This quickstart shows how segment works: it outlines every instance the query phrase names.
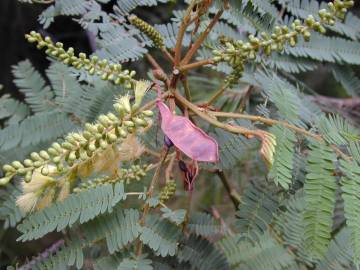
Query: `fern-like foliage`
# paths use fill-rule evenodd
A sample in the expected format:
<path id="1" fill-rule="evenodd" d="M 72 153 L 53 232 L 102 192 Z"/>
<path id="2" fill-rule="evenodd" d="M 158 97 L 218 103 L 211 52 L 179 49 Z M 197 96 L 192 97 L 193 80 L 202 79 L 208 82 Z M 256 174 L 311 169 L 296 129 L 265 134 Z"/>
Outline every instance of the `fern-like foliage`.
<path id="1" fill-rule="evenodd" d="M 211 215 L 204 213 L 196 213 L 192 215 L 188 225 L 189 230 L 195 235 L 200 236 L 206 237 L 213 236 L 221 232 L 221 228 L 217 221 L 215 221 L 213 217 Z"/>
<path id="2" fill-rule="evenodd" d="M 17 206 L 16 203 L 16 199 L 21 193 L 21 191 L 16 187 L 17 186 L 9 185 L 4 191 L 0 193 L 0 220 L 4 221 L 4 225 L 2 226 L 6 229 L 7 228 L 16 226 L 17 223 L 22 219 L 24 215 L 23 214 Z"/>
<path id="3" fill-rule="evenodd" d="M 332 150 L 326 145 L 319 143 L 311 143 L 310 147 L 311 151 L 308 158 L 306 181 L 305 182 L 304 188 L 306 204 L 304 213 L 305 233 L 305 248 L 313 258 L 322 258 L 328 247 L 331 237 L 332 218 L 334 209 L 336 185 L 336 180 L 334 176 L 336 156 Z"/>
<path id="4" fill-rule="evenodd" d="M 51 101 L 53 97 L 53 94 L 49 86 L 46 85 L 45 80 L 41 76 L 34 68 L 28 60 L 25 60 L 13 68 L 13 72 L 15 79 L 15 83 L 21 92 L 24 93 L 26 102 L 29 104 L 31 109 L 35 112 L 43 112 L 51 109 L 53 106 Z"/>
<path id="5" fill-rule="evenodd" d="M 294 154 L 294 145 L 296 141 L 295 135 L 292 131 L 280 126 L 276 126 L 271 129 L 271 133 L 275 135 L 277 143 L 275 149 L 274 162 L 271 169 L 269 173 L 269 178 L 273 179 L 276 185 L 283 187 L 285 189 L 289 189 L 292 183 L 292 177 Z"/>
<path id="6" fill-rule="evenodd" d="M 273 216 L 277 209 L 279 205 L 278 199 L 276 197 L 276 193 L 273 191 L 269 191 L 269 189 L 262 185 L 254 181 L 250 183 L 248 187 L 245 190 L 240 203 L 239 208 L 237 215 L 236 225 L 239 232 L 244 235 L 252 239 L 256 239 L 266 231 L 267 231 L 269 224 L 272 222 Z"/>
<path id="7" fill-rule="evenodd" d="M 220 246 L 228 260 L 232 269 L 260 270 L 265 269 L 271 270 L 290 269 L 298 269 L 295 258 L 290 254 L 267 233 L 266 232 L 255 245 L 249 241 L 241 241 L 241 236 L 228 236 L 220 242 Z"/>
<path id="8" fill-rule="evenodd" d="M 344 66 L 334 65 L 332 69 L 333 74 L 335 79 L 339 82 L 350 96 L 355 96 L 360 94 L 360 79 L 355 75 L 353 70 L 349 67 L 348 66 Z"/>
<path id="9" fill-rule="evenodd" d="M 140 236 L 140 240 L 147 245 L 157 254 L 164 257 L 168 255 L 174 256 L 177 250 L 177 243 L 181 235 L 178 227 L 164 219 L 159 219 L 154 216 L 149 216 L 143 228 Z"/>
<path id="10" fill-rule="evenodd" d="M 18 229 L 22 234 L 18 240 L 22 241 L 26 241 L 39 238 L 52 231 L 60 231 L 68 226 L 72 225 L 76 222 L 84 223 L 92 219 L 98 215 L 112 210 L 113 207 L 120 201 L 126 198 L 124 191 L 124 187 L 122 183 L 118 183 L 114 187 L 109 184 L 101 185 L 96 188 L 76 194 L 70 195 L 65 201 L 56 203 L 50 207 L 44 209 L 28 216 L 18 227 Z"/>
<path id="11" fill-rule="evenodd" d="M 359 225 L 358 221 L 360 217 L 360 212 L 358 206 L 360 201 L 358 192 L 360 187 L 360 168 L 359 163 L 350 161 L 346 161 L 342 160 L 340 164 L 344 175 L 341 182 L 342 186 L 343 195 L 346 221 L 351 233 L 351 241 L 354 254 L 355 263 L 359 266 L 360 260 L 360 234 Z"/>
<path id="12" fill-rule="evenodd" d="M 190 262 L 192 266 L 191 269 L 208 270 L 216 270 L 214 269 L 223 270 L 230 269 L 225 257 L 220 250 L 207 240 L 203 238 L 190 235 L 190 237 L 183 243 L 182 247 L 177 256 L 180 262 Z"/>

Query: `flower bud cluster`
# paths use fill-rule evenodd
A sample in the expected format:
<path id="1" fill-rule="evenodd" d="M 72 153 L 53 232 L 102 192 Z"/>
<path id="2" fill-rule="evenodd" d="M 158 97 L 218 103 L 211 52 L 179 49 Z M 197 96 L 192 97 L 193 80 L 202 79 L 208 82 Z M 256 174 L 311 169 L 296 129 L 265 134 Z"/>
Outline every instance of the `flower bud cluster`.
<path id="1" fill-rule="evenodd" d="M 119 182 L 124 182 L 127 184 L 131 183 L 133 181 L 140 181 L 142 177 L 146 176 L 148 165 L 133 165 L 129 168 L 122 168 L 119 173 L 120 174 L 115 177 L 106 177 L 94 179 L 83 183 L 77 187 L 72 191 L 76 192 L 80 192 L 83 191 L 87 189 L 94 188 L 99 185 L 108 184 L 108 183 L 113 184 Z"/>
<path id="2" fill-rule="evenodd" d="M 287 26 L 276 26 L 272 34 L 262 32 L 258 38 L 253 35 L 250 35 L 247 42 L 241 41 L 223 40 L 224 48 L 223 50 L 213 50 L 214 58 L 213 57 L 214 62 L 226 62 L 233 68 L 234 72 L 227 79 L 230 84 L 236 82 L 242 75 L 245 63 L 250 60 L 255 60 L 258 52 L 262 50 L 264 54 L 269 55 L 274 51 L 280 52 L 284 50 L 286 43 L 293 47 L 297 46 L 299 36 L 302 36 L 305 41 L 309 41 L 311 37 L 311 30 L 324 34 L 326 32 L 325 25 L 334 25 L 337 18 L 343 18 L 349 8 L 350 8 L 354 5 L 354 1 L 346 1 L 336 0 L 328 4 L 328 9 L 323 9 L 318 12 L 320 18 L 319 22 L 311 15 L 308 16 L 304 23 L 297 19 L 292 23 L 290 28 Z"/>
<path id="3" fill-rule="evenodd" d="M 85 53 L 80 53 L 76 56 L 73 48 L 71 47 L 66 50 L 63 47 L 63 43 L 59 42 L 54 43 L 50 37 L 43 38 L 40 34 L 32 30 L 29 34 L 24 35 L 28 41 L 32 43 L 37 43 L 37 48 L 39 49 L 46 48 L 46 54 L 56 58 L 66 64 L 74 67 L 77 69 L 84 69 L 92 75 L 95 74 L 99 75 L 104 80 L 108 80 L 118 85 L 122 84 L 127 88 L 132 88 L 133 77 L 136 75 L 136 71 L 122 70 L 121 64 L 110 63 L 105 59 L 100 60 L 97 56 L 93 56 L 89 59 Z"/>
<path id="4" fill-rule="evenodd" d="M 71 133 L 67 135 L 62 143 L 55 142 L 46 150 L 31 153 L 30 157 L 22 162 L 16 161 L 2 166 L 6 176 L 0 179 L 0 184 L 5 184 L 11 180 L 15 175 L 20 175 L 24 177 L 24 181 L 28 182 L 32 180 L 33 171 L 37 169 L 43 176 L 48 176 L 50 172 L 49 168 L 55 168 L 56 172 L 51 172 L 53 174 L 63 175 L 77 165 L 87 161 L 96 154 L 106 150 L 109 145 L 116 145 L 120 143 L 131 134 L 148 126 L 151 121 L 150 117 L 153 115 L 153 111 L 143 111 L 133 114 L 129 96 L 124 96 L 117 99 L 114 105 L 116 111 L 116 115 L 112 113 L 104 114 L 100 115 L 94 124 L 86 123 L 84 132 Z"/>
<path id="5" fill-rule="evenodd" d="M 176 184 L 175 180 L 171 180 L 167 182 L 166 183 L 164 187 L 161 191 L 159 197 L 160 202 L 164 203 L 165 202 L 168 200 L 175 194 L 176 190 Z"/>
<path id="6" fill-rule="evenodd" d="M 135 15 L 130 15 L 128 18 L 129 22 L 133 25 L 138 29 L 152 40 L 156 48 L 163 48 L 164 46 L 164 39 L 160 32 L 157 30 L 152 26 L 146 22 L 139 18 Z"/>

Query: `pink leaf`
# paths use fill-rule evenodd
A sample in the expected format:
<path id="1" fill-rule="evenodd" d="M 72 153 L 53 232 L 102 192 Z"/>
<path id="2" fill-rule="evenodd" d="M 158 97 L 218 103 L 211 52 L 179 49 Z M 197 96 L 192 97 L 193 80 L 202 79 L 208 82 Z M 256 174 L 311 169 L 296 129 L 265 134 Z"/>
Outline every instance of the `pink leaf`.
<path id="1" fill-rule="evenodd" d="M 210 162 L 217 162 L 219 158 L 218 149 L 218 145 L 216 140 L 207 135 L 204 131 L 193 124 L 188 118 L 181 116 L 174 115 L 170 110 L 165 103 L 158 99 L 157 104 L 160 111 L 161 117 L 161 127 L 164 133 L 173 143 L 173 144 L 190 158 L 197 161 Z"/>

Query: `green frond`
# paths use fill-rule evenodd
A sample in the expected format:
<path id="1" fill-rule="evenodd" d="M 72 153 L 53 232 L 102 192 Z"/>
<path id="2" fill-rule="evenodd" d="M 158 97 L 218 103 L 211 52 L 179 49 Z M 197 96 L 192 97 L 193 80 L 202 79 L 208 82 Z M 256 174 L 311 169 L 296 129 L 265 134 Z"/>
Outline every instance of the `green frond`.
<path id="1" fill-rule="evenodd" d="M 191 234 L 185 241 L 182 246 L 177 255 L 179 262 L 189 262 L 192 267 L 190 269 L 205 270 L 226 270 L 230 269 L 227 261 L 223 253 L 213 244 L 209 241 L 205 239 Z"/>
<path id="2" fill-rule="evenodd" d="M 155 29 L 157 29 L 162 36 L 163 36 L 164 42 L 165 47 L 170 48 L 174 48 L 176 43 L 177 33 L 178 33 L 179 25 L 176 21 L 171 23 L 154 25 Z M 185 33 L 183 41 L 186 47 L 190 41 L 190 37 L 188 33 Z"/>
<path id="3" fill-rule="evenodd" d="M 229 236 L 221 240 L 219 244 L 229 262 L 232 270 L 271 270 L 294 269 L 298 269 L 294 258 L 282 245 L 278 243 L 271 237 L 268 232 L 260 237 L 260 239 L 255 243 L 246 240 L 244 241 L 240 241 L 241 235 Z"/>
<path id="4" fill-rule="evenodd" d="M 283 5 L 286 9 L 290 13 L 295 16 L 302 19 L 306 19 L 309 14 L 313 14 L 316 15 L 320 9 L 326 8 L 326 3 L 322 2 L 319 6 L 319 2 L 315 0 L 279 0 L 279 3 Z M 327 28 L 337 33 L 342 34 L 354 40 L 358 39 L 360 37 L 359 32 L 355 29 L 359 29 L 360 25 L 360 19 L 352 14 L 353 13 L 348 13 L 343 23 L 338 21 L 334 26 L 327 26 Z M 315 17 L 315 18 L 319 18 L 318 14 Z"/>
<path id="5" fill-rule="evenodd" d="M 195 234 L 194 235 L 206 237 L 213 236 L 218 234 L 221 233 L 221 226 L 218 221 L 215 220 L 210 214 L 199 212 L 197 212 L 192 215 L 188 224 L 188 227 L 191 233 Z"/>
<path id="6" fill-rule="evenodd" d="M 15 186 L 11 184 L 8 184 L 5 190 L 0 190 L 0 220 L 4 221 L 3 227 L 6 229 L 10 227 L 15 227 L 16 225 L 24 216 L 23 214 L 18 207 L 17 208 L 16 201 L 17 197 L 21 194 L 21 191 Z"/>
<path id="7" fill-rule="evenodd" d="M 313 33 L 310 42 L 306 42 L 300 39 L 297 46 L 293 48 L 289 47 L 285 48 L 285 52 L 296 57 L 308 57 L 315 60 L 328 62 L 335 63 L 346 63 L 350 64 L 359 65 L 360 63 L 360 47 L 358 42 L 336 37 L 330 37 L 322 36 L 319 34 Z"/>
<path id="8" fill-rule="evenodd" d="M 267 231 L 269 224 L 272 222 L 274 214 L 278 208 L 279 204 L 275 191 L 271 190 L 271 186 L 265 186 L 260 183 L 252 181 L 246 188 L 241 198 L 241 202 L 239 206 L 239 209 L 236 214 L 237 220 L 236 218 L 235 224 L 239 233 L 242 235 L 247 236 L 251 239 L 256 239 L 266 231 Z"/>
<path id="9" fill-rule="evenodd" d="M 99 48 L 95 53 L 98 57 L 105 59 L 112 59 L 112 61 L 121 63 L 125 62 L 134 61 L 142 57 L 142 56 L 149 51 L 144 47 L 144 42 L 140 42 L 134 37 L 130 35 L 126 31 L 123 27 L 117 27 L 105 32 L 100 34 L 99 43 Z"/>
<path id="10" fill-rule="evenodd" d="M 307 265 L 312 266 L 314 261 L 308 257 L 307 252 L 304 245 L 305 241 L 304 236 L 305 230 L 305 226 L 303 217 L 305 208 L 305 198 L 303 190 L 299 190 L 294 195 L 284 202 L 285 209 L 277 213 L 274 223 L 276 232 L 282 240 L 284 245 L 292 249 L 295 254 L 300 258 L 303 263 Z"/>
<path id="11" fill-rule="evenodd" d="M 318 127 L 320 132 L 323 136 L 326 141 L 330 144 L 339 145 L 345 145 L 351 142 L 359 140 L 360 136 L 358 130 L 354 127 L 349 124 L 344 118 L 338 115 L 331 115 L 327 117 L 323 115 L 318 121 Z"/>
<path id="12" fill-rule="evenodd" d="M 304 216 L 305 228 L 305 247 L 309 255 L 314 258 L 322 258 L 327 249 L 331 239 L 332 220 L 335 202 L 335 193 L 337 186 L 335 176 L 334 178 L 336 155 L 328 146 L 322 143 L 312 142 L 310 144 L 310 151 L 306 167 L 307 173 L 304 188 L 306 205 L 305 206 Z"/>
<path id="13" fill-rule="evenodd" d="M 348 145 L 348 150 L 351 154 L 352 158 L 359 164 L 360 164 L 360 142 L 350 142 L 349 147 Z"/>
<path id="14" fill-rule="evenodd" d="M 355 73 L 352 69 L 351 67 L 347 66 L 334 65 L 332 68 L 332 72 L 334 77 L 343 87 L 346 90 L 347 94 L 351 96 L 355 96 L 360 94 L 360 78 L 357 77 Z"/>
<path id="15" fill-rule="evenodd" d="M 49 86 L 47 86 L 45 81 L 42 77 L 39 72 L 35 70 L 29 60 L 26 60 L 19 63 L 15 66 L 13 66 L 13 73 L 15 78 L 14 82 L 19 89 L 25 96 L 25 100 L 26 102 L 34 112 L 44 112 L 53 109 L 54 105 L 52 101 L 54 95 Z"/>
<path id="16" fill-rule="evenodd" d="M 351 234 L 351 244 L 354 254 L 354 260 L 357 265 L 360 265 L 360 230 L 359 226 L 360 216 L 360 165 L 353 161 L 349 161 L 341 160 L 340 165 L 343 176 L 341 181 L 342 189 L 342 197 L 344 200 L 344 208 L 346 223 L 350 230 Z"/>
<path id="17" fill-rule="evenodd" d="M 108 112 L 114 101 L 115 96 L 121 94 L 125 94 L 125 92 L 121 86 L 116 87 L 109 83 L 98 78 L 94 80 L 91 84 L 83 85 L 80 84 L 72 72 L 71 68 L 59 62 L 53 62 L 47 70 L 46 73 L 54 91 L 56 104 L 61 107 L 62 111 L 75 115 L 82 120 L 87 122 L 94 121 L 96 117 L 103 113 Z"/>
<path id="18" fill-rule="evenodd" d="M 294 132 L 282 126 L 274 126 L 270 129 L 270 133 L 275 134 L 276 142 L 274 160 L 274 162 L 269 173 L 269 178 L 273 180 L 278 187 L 279 185 L 284 189 L 288 190 L 292 183 L 292 179 L 293 163 L 295 148 L 296 138 Z"/>
<path id="19" fill-rule="evenodd" d="M 74 266 L 78 269 L 82 269 L 84 262 L 84 255 L 83 253 L 80 239 L 76 237 L 72 237 L 70 241 L 58 251 L 54 254 L 50 254 L 49 257 L 39 261 L 34 265 L 33 265 L 31 269 L 36 270 L 65 270 L 70 268 L 70 266 Z"/>
<path id="20" fill-rule="evenodd" d="M 19 146 L 24 147 L 54 140 L 66 133 L 76 128 L 76 126 L 66 114 L 56 111 L 50 111 L 48 112 L 38 113 L 28 117 L 21 122 L 10 125 L 0 131 L 0 148 L 2 152 Z"/>
<path id="21" fill-rule="evenodd" d="M 272 55 L 271 56 L 268 61 L 265 61 L 265 64 L 267 64 L 273 69 L 279 69 L 286 72 L 293 73 L 298 73 L 315 70 L 318 66 L 318 65 L 315 61 L 305 58 L 298 57 L 296 58 L 290 55 L 278 54 L 277 53 Z"/>
<path id="22" fill-rule="evenodd" d="M 120 201 L 125 199 L 124 187 L 122 183 L 117 183 L 114 187 L 110 184 L 105 184 L 83 192 L 72 194 L 62 202 L 58 202 L 40 211 L 38 211 L 28 216 L 17 228 L 22 234 L 18 239 L 18 241 L 26 241 L 39 238 L 52 231 L 60 231 L 68 226 L 72 226 L 76 222 L 84 223 L 103 213 L 112 211 L 113 207 Z"/>
<path id="23" fill-rule="evenodd" d="M 86 223 L 81 226 L 81 228 L 85 237 L 88 242 L 95 242 L 101 239 L 105 238 L 106 240 L 108 250 L 110 254 L 111 254 L 122 249 L 127 245 L 135 240 L 139 235 L 141 231 L 141 228 L 138 222 L 140 218 L 140 215 L 138 211 L 134 209 L 120 209 L 118 206 L 113 212 L 100 216 L 91 221 Z"/>
<path id="24" fill-rule="evenodd" d="M 6 118 L 5 123 L 9 125 L 20 122 L 22 120 L 27 116 L 29 115 L 30 111 L 28 105 L 12 98 L 11 99 L 9 95 L 4 95 L 0 97 L 0 120 L 5 120 Z"/>
<path id="25" fill-rule="evenodd" d="M 262 72 L 255 73 L 255 79 L 262 88 L 264 92 L 275 105 L 278 110 L 279 117 L 293 124 L 297 125 L 304 126 L 303 121 L 310 122 L 311 117 L 312 113 L 308 111 L 309 109 L 302 105 L 302 101 L 301 97 L 297 88 L 274 73 L 267 74 Z"/>
<path id="26" fill-rule="evenodd" d="M 252 2 L 252 4 L 258 8 L 260 12 L 270 14 L 274 18 L 278 17 L 278 14 L 279 12 L 275 6 L 273 5 L 271 0 L 243 0 L 244 5 L 245 4 L 248 2 Z"/>
<path id="27" fill-rule="evenodd" d="M 146 255 L 142 255 L 137 257 L 131 253 L 125 252 L 120 253 L 110 256 L 102 258 L 96 261 L 94 265 L 94 269 L 97 270 L 107 270 L 111 269 L 118 270 L 153 270 L 152 263 L 151 259 L 147 259 Z"/>
<path id="28" fill-rule="evenodd" d="M 345 227 L 339 231 L 331 242 L 328 250 L 324 258 L 318 265 L 315 270 L 347 270 L 354 269 L 353 260 L 353 251 L 351 245 L 349 245 L 352 236 L 350 230 L 346 227 Z"/>
<path id="29" fill-rule="evenodd" d="M 222 168 L 225 169 L 231 168 L 233 166 L 241 159 L 245 157 L 248 150 L 255 146 L 253 143 L 248 141 L 241 136 L 235 135 L 237 134 L 232 134 L 223 130 L 219 129 L 215 129 L 214 136 L 219 144 L 220 156 L 220 160 Z"/>
<path id="30" fill-rule="evenodd" d="M 171 0 L 122 0 L 117 2 L 117 6 L 119 10 L 119 14 L 123 16 L 127 15 L 133 10 L 139 6 L 145 6 L 149 7 L 158 5 L 158 3 L 166 3 L 170 1 Z"/>
<path id="31" fill-rule="evenodd" d="M 170 255 L 170 256 L 174 256 L 178 248 L 178 244 L 177 243 L 181 235 L 180 230 L 175 224 L 171 223 L 165 219 L 160 219 L 154 216 L 148 216 L 147 220 L 143 227 L 140 237 L 141 241 L 148 246 L 157 254 L 163 257 Z"/>
<path id="32" fill-rule="evenodd" d="M 162 213 L 162 217 L 167 219 L 171 222 L 172 222 L 178 226 L 184 222 L 186 214 L 186 210 L 184 209 L 178 209 L 173 211 L 173 210 L 164 207 L 160 209 L 163 214 Z"/>
<path id="33" fill-rule="evenodd" d="M 57 0 L 54 4 L 50 6 L 41 13 L 38 19 L 40 23 L 45 27 L 43 28 L 48 28 L 54 21 L 56 16 L 63 15 L 75 16 L 76 15 L 82 15 L 88 12 L 93 9 L 97 9 L 98 5 L 97 3 L 92 1 L 76 0 Z"/>

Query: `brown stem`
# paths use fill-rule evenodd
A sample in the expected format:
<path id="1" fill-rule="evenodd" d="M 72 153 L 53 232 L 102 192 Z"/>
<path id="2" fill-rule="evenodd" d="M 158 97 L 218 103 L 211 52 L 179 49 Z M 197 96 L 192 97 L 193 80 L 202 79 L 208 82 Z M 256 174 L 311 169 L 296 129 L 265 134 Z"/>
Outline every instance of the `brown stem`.
<path id="1" fill-rule="evenodd" d="M 153 56 L 148 53 L 146 54 L 145 55 L 147 59 L 154 69 L 163 70 L 161 66 L 158 63 Z"/>
<path id="2" fill-rule="evenodd" d="M 168 152 L 168 148 L 164 148 L 161 154 L 160 159 L 159 165 L 156 169 L 147 192 L 147 197 L 151 199 L 155 186 L 155 185 L 159 178 L 162 166 L 164 163 L 166 159 Z M 147 203 L 144 207 L 143 213 L 141 218 L 139 222 L 140 226 L 143 226 L 145 223 L 147 214 L 148 214 L 150 207 Z M 141 241 L 139 241 L 138 244 L 136 252 L 137 256 L 140 256 L 142 253 L 142 249 L 143 245 Z"/>
<path id="3" fill-rule="evenodd" d="M 184 65 L 188 64 L 191 59 L 203 42 L 211 31 L 222 15 L 223 14 L 223 10 L 219 10 L 214 17 L 210 23 L 205 30 L 195 42 L 185 56 L 181 62 L 182 65 Z"/>
<path id="4" fill-rule="evenodd" d="M 251 85 L 247 86 L 247 87 L 245 91 L 245 94 L 242 96 L 238 110 L 239 112 L 243 112 L 245 109 L 247 102 L 249 99 L 254 88 L 252 85 Z"/>
<path id="5" fill-rule="evenodd" d="M 310 132 L 304 129 L 300 128 L 299 128 L 284 121 L 281 121 L 263 117 L 259 116 L 243 114 L 227 112 L 208 112 L 212 115 L 218 117 L 232 118 L 249 120 L 253 122 L 260 122 L 271 126 L 277 124 L 281 125 L 296 132 L 312 138 L 316 140 L 321 140 L 322 138 L 321 136 Z"/>
<path id="6" fill-rule="evenodd" d="M 211 105 L 222 95 L 229 85 L 228 83 L 224 83 L 226 84 L 222 85 L 220 89 L 215 93 L 213 95 L 206 104 L 207 105 Z"/>
<path id="7" fill-rule="evenodd" d="M 213 65 L 216 63 L 211 59 L 206 59 L 204 60 L 203 60 L 196 62 L 184 65 L 181 65 L 179 68 L 180 71 L 182 72 L 197 68 L 206 65 Z"/>
<path id="8" fill-rule="evenodd" d="M 187 99 L 187 100 L 191 101 L 191 92 L 189 86 L 188 81 L 186 77 L 187 76 L 184 76 L 181 81 L 182 81 L 182 82 L 184 89 L 185 95 Z"/>
<path id="9" fill-rule="evenodd" d="M 257 137 L 261 139 L 263 136 L 263 131 L 259 130 L 252 130 L 238 126 L 226 124 L 218 121 L 207 114 L 199 110 L 198 107 L 189 101 L 184 97 L 177 91 L 175 91 L 172 93 L 179 103 L 180 103 L 185 107 L 189 108 L 192 111 L 197 115 L 206 121 L 215 126 L 230 132 L 233 133 L 245 135 L 245 136 L 250 137 L 254 136 Z"/>
<path id="10" fill-rule="evenodd" d="M 281 125 L 298 133 L 314 139 L 317 141 L 324 141 L 323 137 L 321 135 L 315 134 L 304 129 L 297 127 L 286 122 L 258 116 L 252 115 L 241 114 L 228 112 L 209 112 L 211 115 L 219 117 L 223 117 L 249 120 L 255 122 L 260 122 L 265 124 L 271 126 L 276 124 Z M 351 158 L 334 145 L 330 145 L 330 146 L 337 154 L 339 156 L 346 160 L 351 160 Z"/>
<path id="11" fill-rule="evenodd" d="M 164 46 L 162 49 L 161 47 L 161 50 L 168 59 L 170 62 L 174 63 L 174 58 L 170 53 Z"/>
<path id="12" fill-rule="evenodd" d="M 234 205 L 235 209 L 237 209 L 239 204 L 240 204 L 240 198 L 241 198 L 239 194 L 234 187 L 234 186 L 227 177 L 223 171 L 218 170 L 217 172 L 216 172 L 219 177 L 221 180 L 230 198 Z"/>
<path id="13" fill-rule="evenodd" d="M 183 39 L 187 28 L 191 19 L 191 12 L 196 3 L 196 0 L 192 0 L 192 1 L 188 7 L 183 18 L 178 31 L 176 43 L 175 47 L 174 66 L 175 67 L 177 67 L 179 65 L 181 57 L 181 52 Z"/>

